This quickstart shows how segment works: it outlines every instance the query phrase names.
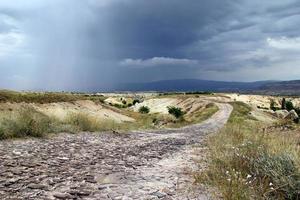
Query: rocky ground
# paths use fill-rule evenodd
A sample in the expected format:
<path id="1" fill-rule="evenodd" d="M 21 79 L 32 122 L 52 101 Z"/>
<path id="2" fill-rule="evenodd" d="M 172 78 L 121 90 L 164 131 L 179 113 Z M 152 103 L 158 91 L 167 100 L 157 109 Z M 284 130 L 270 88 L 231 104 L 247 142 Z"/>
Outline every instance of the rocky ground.
<path id="1" fill-rule="evenodd" d="M 227 104 L 218 104 L 220 110 L 210 119 L 200 124 L 179 129 L 128 133 L 129 134 L 107 133 L 96 134 L 86 133 L 73 135 L 69 134 L 61 134 L 50 139 L 32 139 L 0 142 L 0 199 L 125 199 L 210 199 L 206 191 L 199 188 L 195 190 L 192 186 L 192 179 L 189 172 L 200 167 L 194 160 L 194 156 L 201 157 L 205 135 L 216 130 L 225 124 L 232 110 L 231 106 Z"/>

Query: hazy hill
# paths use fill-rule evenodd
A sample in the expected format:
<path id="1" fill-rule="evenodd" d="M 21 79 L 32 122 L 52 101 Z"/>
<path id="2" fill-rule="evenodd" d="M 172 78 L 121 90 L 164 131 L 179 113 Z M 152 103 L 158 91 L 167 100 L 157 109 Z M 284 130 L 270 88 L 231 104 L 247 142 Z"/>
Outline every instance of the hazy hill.
<path id="1" fill-rule="evenodd" d="M 187 79 L 181 79 L 179 80 L 166 80 L 144 83 L 134 83 L 124 84 L 117 89 L 121 91 L 202 91 L 225 92 L 241 92 L 258 90 L 265 85 L 274 82 L 270 81 L 248 82 L 236 82 L 214 81 L 207 80 Z"/>
<path id="2" fill-rule="evenodd" d="M 272 82 L 264 84 L 259 88 L 259 93 L 274 94 L 293 95 L 300 95 L 300 80 L 294 80 L 290 81 Z"/>
<path id="3" fill-rule="evenodd" d="M 300 80 L 284 81 L 268 81 L 246 82 L 237 82 L 215 81 L 208 80 L 188 79 L 182 79 L 178 80 L 165 80 L 152 82 L 142 83 L 130 83 L 121 85 L 115 90 L 122 91 L 162 91 L 160 92 L 169 91 L 201 91 L 224 92 L 230 92 L 253 93 L 263 94 L 282 95 L 300 95 Z"/>

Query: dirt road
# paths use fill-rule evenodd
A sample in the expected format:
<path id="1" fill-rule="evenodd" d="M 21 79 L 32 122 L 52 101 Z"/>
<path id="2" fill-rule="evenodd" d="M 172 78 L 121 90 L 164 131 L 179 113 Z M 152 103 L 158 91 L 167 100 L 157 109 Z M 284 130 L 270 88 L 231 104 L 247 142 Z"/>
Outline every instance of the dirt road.
<path id="1" fill-rule="evenodd" d="M 215 131 L 225 124 L 232 110 L 231 106 L 227 104 L 218 104 L 220 110 L 210 119 L 200 124 L 179 129 L 142 132 L 134 132 L 127 134 L 97 133 L 99 134 L 84 133 L 75 135 L 67 134 L 61 134 L 51 139 L 33 139 L 13 141 L 0 141 L 0 199 L 125 199 L 210 199 L 204 190 L 198 189 L 194 191 L 190 189 L 192 179 L 187 172 L 197 169 L 199 165 L 194 162 L 195 153 L 201 153 L 203 140 L 207 134 Z"/>

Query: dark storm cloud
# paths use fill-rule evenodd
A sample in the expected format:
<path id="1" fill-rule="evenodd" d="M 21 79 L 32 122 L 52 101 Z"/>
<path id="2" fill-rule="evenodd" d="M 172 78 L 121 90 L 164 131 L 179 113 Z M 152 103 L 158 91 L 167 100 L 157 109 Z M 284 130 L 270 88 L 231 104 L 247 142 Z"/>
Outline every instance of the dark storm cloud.
<path id="1" fill-rule="evenodd" d="M 300 64 L 299 54 L 300 50 L 300 2 L 295 0 L 275 0 L 271 1 L 251 0 L 170 0 L 88 0 L 84 1 L 76 0 L 26 0 L 2 0 L 0 6 L 0 87 L 46 89 L 94 89 L 111 88 L 123 82 L 149 81 L 162 79 L 185 78 L 194 78 L 232 80 L 285 79 L 295 78 L 300 75 L 300 70 L 294 68 Z M 279 74 L 275 71 L 283 67 L 294 69 L 293 75 L 286 73 Z"/>
<path id="2" fill-rule="evenodd" d="M 157 56 L 173 57 L 182 55 L 181 49 L 199 39 L 199 36 L 205 37 L 209 37 L 213 35 L 216 30 L 204 30 L 206 24 L 219 20 L 226 16 L 231 10 L 229 1 L 207 0 L 201 1 L 195 0 L 183 1 L 179 0 L 167 1 L 154 0 L 154 1 L 141 0 L 139 1 L 132 1 L 122 4 L 116 4 L 111 6 L 109 21 L 109 29 L 114 39 L 113 43 L 120 48 L 118 55 L 124 57 L 149 58 Z M 217 10 L 212 14 L 211 9 Z"/>

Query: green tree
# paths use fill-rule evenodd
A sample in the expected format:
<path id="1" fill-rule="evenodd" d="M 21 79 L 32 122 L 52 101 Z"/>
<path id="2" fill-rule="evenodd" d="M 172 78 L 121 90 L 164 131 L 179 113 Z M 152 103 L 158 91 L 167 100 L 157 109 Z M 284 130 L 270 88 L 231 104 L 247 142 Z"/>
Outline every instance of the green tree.
<path id="1" fill-rule="evenodd" d="M 173 115 L 174 117 L 178 119 L 179 118 L 183 117 L 184 113 L 185 114 L 182 110 L 182 109 L 177 107 L 171 106 L 169 106 L 168 108 L 167 106 L 169 114 Z"/>
<path id="2" fill-rule="evenodd" d="M 283 98 L 281 104 L 281 109 L 284 110 L 286 109 L 286 100 L 287 99 Z"/>
<path id="3" fill-rule="evenodd" d="M 132 104 L 135 105 L 136 103 L 140 103 L 140 100 L 138 99 L 134 99 Z"/>

